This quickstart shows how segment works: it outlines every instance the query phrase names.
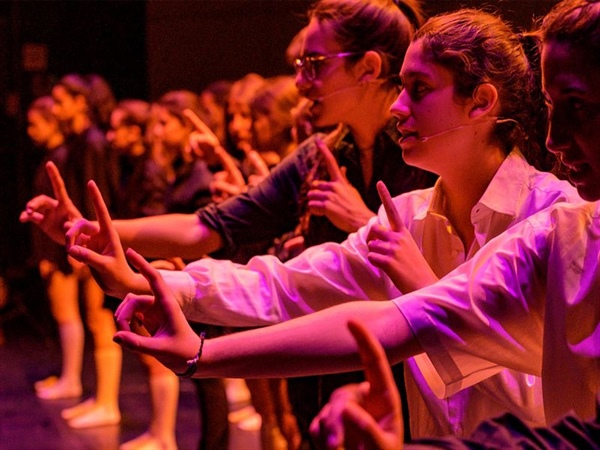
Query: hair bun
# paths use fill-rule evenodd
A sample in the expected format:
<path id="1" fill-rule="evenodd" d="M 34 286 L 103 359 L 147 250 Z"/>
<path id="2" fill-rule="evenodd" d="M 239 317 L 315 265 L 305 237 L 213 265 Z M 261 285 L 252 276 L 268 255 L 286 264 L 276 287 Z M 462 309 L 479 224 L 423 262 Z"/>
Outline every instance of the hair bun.
<path id="1" fill-rule="evenodd" d="M 421 8 L 417 0 L 392 0 L 392 2 L 406 17 L 416 31 L 424 22 L 424 16 L 422 12 Z"/>

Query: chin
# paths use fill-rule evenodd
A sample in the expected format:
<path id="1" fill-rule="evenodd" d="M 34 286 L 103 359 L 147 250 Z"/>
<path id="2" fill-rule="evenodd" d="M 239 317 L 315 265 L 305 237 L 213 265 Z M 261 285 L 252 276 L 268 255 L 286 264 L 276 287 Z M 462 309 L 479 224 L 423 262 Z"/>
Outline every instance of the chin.
<path id="1" fill-rule="evenodd" d="M 406 164 L 415 167 L 426 170 L 430 170 L 425 168 L 420 160 L 420 153 L 416 147 L 412 145 L 403 143 L 401 146 L 402 152 L 402 156 Z"/>
<path id="2" fill-rule="evenodd" d="M 595 184 L 595 185 L 578 184 L 576 186 L 578 193 L 581 197 L 583 199 L 587 201 L 592 202 L 600 200 L 600 185 Z"/>
<path id="3" fill-rule="evenodd" d="M 311 120 L 313 127 L 320 128 L 325 128 L 336 125 L 339 123 L 331 120 L 328 120 L 326 116 L 320 115 L 315 115 Z"/>

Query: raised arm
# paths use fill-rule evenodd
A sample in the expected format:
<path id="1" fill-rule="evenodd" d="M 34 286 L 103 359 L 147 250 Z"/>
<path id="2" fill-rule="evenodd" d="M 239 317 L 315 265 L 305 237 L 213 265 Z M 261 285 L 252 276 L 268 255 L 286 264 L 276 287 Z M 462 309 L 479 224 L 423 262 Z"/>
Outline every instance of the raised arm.
<path id="1" fill-rule="evenodd" d="M 353 338 L 346 328 L 348 321 L 359 318 L 382 344 L 392 362 L 396 362 L 421 351 L 402 315 L 392 302 L 353 302 L 274 326 L 205 341 L 202 347 L 202 354 L 193 377 L 282 377 L 356 370 L 361 367 L 361 361 Z M 184 373 L 198 351 L 200 341 L 188 325 L 175 299 L 158 272 L 134 252 L 128 251 L 129 259 L 149 281 L 155 297 L 128 295 L 115 314 L 119 330 L 114 339 L 128 349 L 153 355 L 176 373 Z M 129 323 L 134 320 L 140 320 L 152 336 L 141 336 L 130 331 Z"/>
<path id="2" fill-rule="evenodd" d="M 330 177 L 330 181 L 317 180 L 313 182 L 308 193 L 308 206 L 311 213 L 320 216 L 324 216 L 338 228 L 347 232 L 353 232 L 364 226 L 375 213 L 369 209 L 355 187 L 351 185 L 344 172 L 324 141 L 318 141 L 317 146 L 324 159 Z"/>
<path id="3" fill-rule="evenodd" d="M 64 181 L 56 165 L 52 162 L 46 163 L 46 171 L 51 182 L 55 198 L 51 198 L 45 195 L 36 196 L 27 203 L 25 209 L 21 213 L 19 219 L 22 223 L 30 222 L 35 224 L 52 239 L 59 244 L 64 244 L 64 227 L 66 222 L 78 219 L 83 217 L 81 213 L 73 203 L 66 189 Z"/>

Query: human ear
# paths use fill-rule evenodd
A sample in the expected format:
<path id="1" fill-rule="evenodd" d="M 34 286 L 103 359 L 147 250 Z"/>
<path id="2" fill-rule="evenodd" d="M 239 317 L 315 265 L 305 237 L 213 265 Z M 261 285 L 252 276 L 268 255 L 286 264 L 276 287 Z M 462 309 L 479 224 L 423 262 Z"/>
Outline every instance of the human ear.
<path id="1" fill-rule="evenodd" d="M 362 82 L 367 82 L 372 81 L 376 79 L 380 76 L 382 70 L 382 66 L 383 62 L 380 54 L 371 50 L 367 51 L 357 65 L 357 69 L 360 71 L 359 80 Z"/>
<path id="2" fill-rule="evenodd" d="M 493 112 L 498 104 L 498 92 L 495 86 L 490 83 L 481 83 L 475 87 L 472 96 L 472 106 L 469 115 L 471 119 L 480 118 Z"/>

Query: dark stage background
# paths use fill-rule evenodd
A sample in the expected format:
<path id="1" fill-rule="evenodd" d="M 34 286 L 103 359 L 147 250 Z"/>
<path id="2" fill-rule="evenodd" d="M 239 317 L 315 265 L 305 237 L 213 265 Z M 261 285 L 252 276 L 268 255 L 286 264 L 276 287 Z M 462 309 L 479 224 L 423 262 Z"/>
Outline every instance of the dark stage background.
<path id="1" fill-rule="evenodd" d="M 18 214 L 29 197 L 31 177 L 41 155 L 32 149 L 24 133 L 24 112 L 32 98 L 48 93 L 52 83 L 67 72 L 101 73 L 110 82 L 118 98 L 133 97 L 154 99 L 167 90 L 184 88 L 199 91 L 210 82 L 219 79 L 236 79 L 251 71 L 267 76 L 290 72 L 284 61 L 284 52 L 290 40 L 305 23 L 303 13 L 311 2 L 305 0 L 112 1 L 0 1 L 0 275 L 8 279 L 13 286 L 32 285 L 28 281 L 36 271 L 28 262 L 29 250 L 29 227 L 18 223 Z M 487 1 L 425 0 L 423 5 L 430 14 L 452 10 L 460 6 L 481 7 L 497 11 L 518 27 L 529 28 L 534 17 L 541 17 L 557 0 L 493 0 Z"/>

